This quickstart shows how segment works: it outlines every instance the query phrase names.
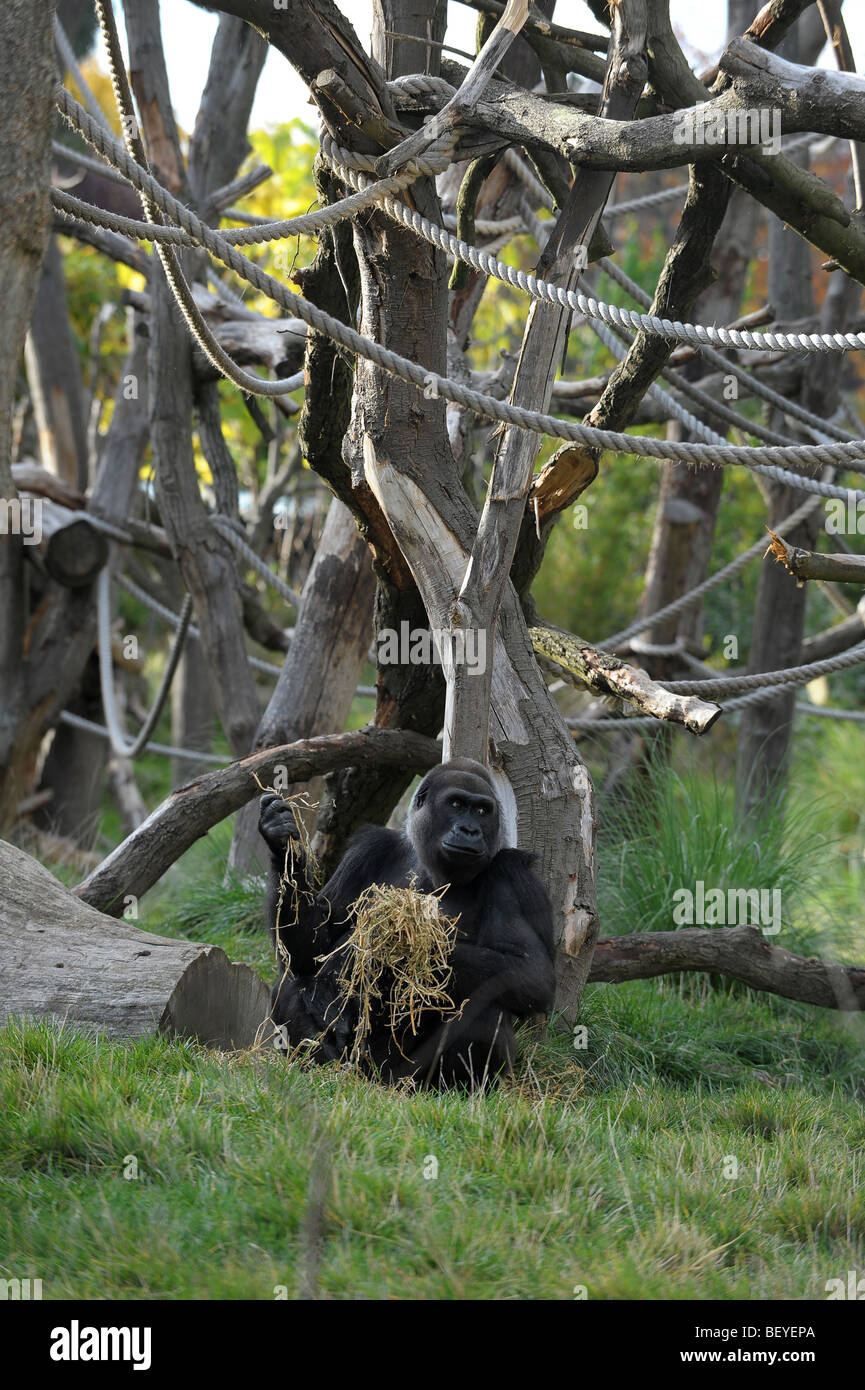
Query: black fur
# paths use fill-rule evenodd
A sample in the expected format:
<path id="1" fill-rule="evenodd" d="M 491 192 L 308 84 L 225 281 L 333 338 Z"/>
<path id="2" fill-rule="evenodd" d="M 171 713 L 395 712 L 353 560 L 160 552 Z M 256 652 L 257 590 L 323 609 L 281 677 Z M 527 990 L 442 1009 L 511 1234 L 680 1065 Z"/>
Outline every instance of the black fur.
<path id="1" fill-rule="evenodd" d="M 385 1081 L 410 1076 L 426 1086 L 480 1086 L 512 1067 L 514 1056 L 513 1019 L 551 1010 L 555 986 L 552 913 L 545 889 L 531 868 L 531 855 L 500 846 L 500 809 L 491 778 L 480 764 L 457 759 L 428 773 L 412 800 L 405 833 L 372 826 L 355 835 L 334 875 L 317 895 L 301 893 L 298 921 L 283 925 L 295 912 L 287 900 L 276 920 L 288 840 L 297 836 L 292 810 L 272 792 L 261 798 L 260 830 L 272 853 L 268 898 L 268 922 L 290 955 L 291 973 L 275 986 L 273 1015 L 292 1047 L 306 1040 L 321 1040 L 313 1055 L 321 1062 L 342 1057 L 351 1049 L 356 1017 L 340 998 L 336 980 L 344 961 L 341 953 L 323 964 L 319 961 L 344 942 L 350 929 L 350 907 L 364 889 L 374 882 L 407 888 L 413 876 L 420 892 L 450 885 L 441 902 L 444 914 L 460 917 L 448 991 L 462 1014 L 448 1020 L 436 1011 L 427 1011 L 415 1036 L 407 1030 L 395 1042 L 383 1018 L 375 1020 L 368 1041 L 368 1063 Z M 295 876 L 302 891 L 308 889 L 299 845 L 294 845 Z"/>

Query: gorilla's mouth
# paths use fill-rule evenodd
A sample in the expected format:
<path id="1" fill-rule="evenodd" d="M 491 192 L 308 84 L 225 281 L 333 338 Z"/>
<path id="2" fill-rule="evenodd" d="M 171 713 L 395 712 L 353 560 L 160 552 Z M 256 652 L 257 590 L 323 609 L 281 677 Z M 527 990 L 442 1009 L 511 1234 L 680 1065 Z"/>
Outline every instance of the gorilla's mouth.
<path id="1" fill-rule="evenodd" d="M 456 842 L 449 840 L 443 840 L 441 847 L 443 852 L 449 857 L 454 857 L 475 858 L 483 854 L 484 850 L 484 845 L 475 846 L 471 844 Z"/>

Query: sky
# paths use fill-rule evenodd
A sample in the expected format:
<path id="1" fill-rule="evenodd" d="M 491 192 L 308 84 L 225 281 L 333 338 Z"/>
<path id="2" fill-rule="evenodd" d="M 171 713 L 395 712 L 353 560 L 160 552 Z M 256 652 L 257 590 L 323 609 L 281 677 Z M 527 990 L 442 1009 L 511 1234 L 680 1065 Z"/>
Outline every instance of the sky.
<path id="1" fill-rule="evenodd" d="M 173 103 L 180 126 L 191 132 L 208 69 L 210 47 L 219 17 L 195 6 L 189 0 L 161 0 L 162 31 Z M 251 122 L 252 129 L 283 122 L 298 116 L 315 124 L 315 109 L 309 104 L 307 90 L 290 65 L 278 52 L 269 52 L 253 108 Z M 671 0 L 671 15 L 675 27 L 689 46 L 711 60 L 719 57 L 725 36 L 726 4 L 719 0 Z M 450 0 L 447 41 L 458 48 L 473 51 L 477 13 L 455 0 Z M 865 56 L 865 7 L 860 0 L 848 0 L 843 11 L 860 72 Z M 598 32 L 600 27 L 582 0 L 559 0 L 556 18 L 572 27 Z M 372 0 L 337 0 L 340 9 L 351 21 L 363 43 L 368 45 Z M 827 50 L 821 57 L 821 64 L 835 66 Z M 122 17 L 118 26 L 123 34 Z"/>

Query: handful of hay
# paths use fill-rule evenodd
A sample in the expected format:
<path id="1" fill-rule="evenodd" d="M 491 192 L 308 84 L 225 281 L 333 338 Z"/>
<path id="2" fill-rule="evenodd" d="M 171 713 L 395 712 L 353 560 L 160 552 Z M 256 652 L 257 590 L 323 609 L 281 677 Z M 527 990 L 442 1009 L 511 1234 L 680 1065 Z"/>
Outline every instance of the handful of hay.
<path id="1" fill-rule="evenodd" d="M 422 1011 L 431 1008 L 445 1015 L 459 1012 L 446 989 L 451 973 L 450 959 L 456 939 L 458 917 L 450 918 L 441 913 L 440 902 L 446 887 L 430 894 L 417 891 L 413 881 L 408 889 L 374 884 L 365 889 L 353 906 L 354 926 L 348 940 L 338 949 L 347 955 L 338 979 L 346 1003 L 357 1000 L 358 1018 L 351 1061 L 357 1063 L 371 1027 L 374 1006 L 384 1003 L 388 1025 L 396 1042 L 396 1030 L 407 1023 L 415 1036 Z"/>
<path id="2" fill-rule="evenodd" d="M 277 916 L 283 927 L 298 923 L 301 897 L 311 904 L 321 884 L 321 874 L 304 815 L 294 813 L 317 809 L 318 803 L 311 800 L 306 791 L 286 795 L 272 786 L 264 786 L 257 775 L 252 773 L 261 791 L 271 791 L 291 808 L 298 836 L 288 839 L 281 875 L 277 907 Z M 289 956 L 281 940 L 277 940 L 277 951 L 287 972 L 290 968 Z M 298 868 L 302 869 L 303 887 L 299 881 Z M 287 898 L 289 906 L 283 911 Z"/>

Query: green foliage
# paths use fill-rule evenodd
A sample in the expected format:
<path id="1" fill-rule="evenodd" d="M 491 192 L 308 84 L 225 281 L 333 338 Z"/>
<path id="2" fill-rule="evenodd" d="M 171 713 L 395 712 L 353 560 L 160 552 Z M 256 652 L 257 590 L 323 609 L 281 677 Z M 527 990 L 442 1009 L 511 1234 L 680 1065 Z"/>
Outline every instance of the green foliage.
<path id="1" fill-rule="evenodd" d="M 264 877 L 242 878 L 225 870 L 233 829 L 233 817 L 218 826 L 190 851 L 191 860 L 147 902 L 145 918 L 141 925 L 154 932 L 220 946 L 235 960 L 249 965 L 267 977 L 273 972 L 273 952 L 264 923 Z"/>
<path id="2" fill-rule="evenodd" d="M 708 888 L 780 891 L 783 945 L 795 950 L 814 949 L 819 935 L 814 918 L 818 887 L 830 851 L 814 823 L 819 821 L 819 807 L 766 806 L 754 821 L 736 820 L 731 783 L 685 759 L 682 771 L 660 757 L 650 758 L 645 774 L 635 775 L 618 801 L 604 807 L 599 838 L 599 911 L 604 934 L 674 930 L 675 893 L 682 888 L 694 892 L 698 879 Z"/>
<path id="3" fill-rule="evenodd" d="M 316 193 L 312 177 L 312 166 L 318 150 L 318 138 L 313 128 L 297 117 L 286 123 L 249 133 L 254 153 L 250 163 L 265 163 L 274 170 L 274 176 L 254 191 L 246 201 L 247 210 L 269 217 L 290 217 L 306 211 L 316 202 Z"/>
<path id="4" fill-rule="evenodd" d="M 69 238 L 60 238 L 70 320 L 85 383 L 89 383 L 91 370 L 90 351 L 90 336 L 93 323 L 105 303 L 118 306 L 103 328 L 99 354 L 99 370 L 103 380 L 101 394 L 112 397 L 126 354 L 126 333 L 125 314 L 120 306 L 123 291 L 133 277 L 138 282 L 140 278 L 96 251 Z"/>

